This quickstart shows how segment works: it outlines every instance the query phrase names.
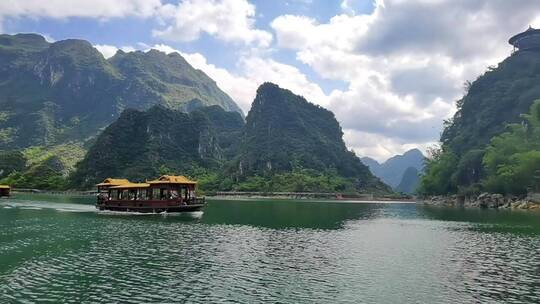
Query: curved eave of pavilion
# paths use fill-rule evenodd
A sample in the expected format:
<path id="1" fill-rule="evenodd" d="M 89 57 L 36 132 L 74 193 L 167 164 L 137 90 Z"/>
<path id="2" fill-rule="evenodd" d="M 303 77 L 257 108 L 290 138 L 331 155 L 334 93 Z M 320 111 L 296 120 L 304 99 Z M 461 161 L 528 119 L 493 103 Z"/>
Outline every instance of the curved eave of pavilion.
<path id="1" fill-rule="evenodd" d="M 514 45 L 518 40 L 527 36 L 540 34 L 540 29 L 530 29 L 515 35 L 510 38 L 508 42 L 510 43 L 508 44 Z"/>

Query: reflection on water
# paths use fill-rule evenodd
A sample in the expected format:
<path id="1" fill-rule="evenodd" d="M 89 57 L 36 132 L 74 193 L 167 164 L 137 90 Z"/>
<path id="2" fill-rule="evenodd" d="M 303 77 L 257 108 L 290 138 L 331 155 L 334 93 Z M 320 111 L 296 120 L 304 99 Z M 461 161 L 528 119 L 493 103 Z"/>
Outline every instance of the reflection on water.
<path id="1" fill-rule="evenodd" d="M 133 303 L 207 303 L 222 302 L 255 303 L 527 303 L 540 302 L 540 231 L 538 214 L 526 213 L 427 208 L 409 204 L 365 204 L 271 201 L 212 201 L 202 214 L 134 216 L 96 212 L 89 200 L 50 201 L 26 198 L 20 200 L 0 201 L 0 302 L 41 301 L 72 303 L 112 302 Z"/>
<path id="2" fill-rule="evenodd" d="M 339 229 L 349 220 L 366 220 L 386 216 L 392 216 L 393 213 L 398 214 L 414 213 L 414 209 L 407 208 L 405 204 L 362 203 L 320 202 L 298 201 L 283 201 L 279 200 L 267 201 L 260 200 L 258 201 L 214 201 L 206 208 L 202 223 L 215 224 L 236 224 L 279 229 L 290 228 Z"/>

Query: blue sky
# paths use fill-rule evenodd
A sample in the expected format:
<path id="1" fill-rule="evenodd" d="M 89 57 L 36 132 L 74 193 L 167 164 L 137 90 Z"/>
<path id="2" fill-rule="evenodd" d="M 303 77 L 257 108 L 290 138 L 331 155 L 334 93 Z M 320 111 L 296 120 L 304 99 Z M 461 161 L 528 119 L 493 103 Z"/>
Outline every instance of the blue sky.
<path id="1" fill-rule="evenodd" d="M 140 43 L 151 45 L 163 43 L 164 41 L 152 35 L 152 29 L 159 27 L 159 23 L 156 19 L 135 17 L 101 19 L 77 17 L 61 18 L 26 16 L 18 16 L 14 18 L 7 17 L 4 21 L 3 32 L 8 33 L 34 32 L 44 34 L 55 40 L 78 38 L 87 40 L 94 44 L 105 45 L 141 47 Z M 334 16 L 344 12 L 340 2 L 329 0 L 300 0 L 278 1 L 259 0 L 250 2 L 256 7 L 257 13 L 254 19 L 256 28 L 271 31 L 270 24 L 274 19 L 284 14 L 309 16 L 322 23 L 326 22 Z M 194 41 L 184 42 L 167 41 L 167 45 L 184 52 L 198 52 L 204 55 L 209 62 L 232 71 L 236 68 L 236 59 L 241 48 L 232 45 L 226 44 L 203 33 L 200 38 Z M 319 84 L 325 92 L 329 92 L 335 88 L 344 88 L 347 83 L 340 81 L 335 81 L 324 79 L 296 60 L 294 51 L 275 49 L 272 54 L 275 59 L 281 62 L 296 66 L 311 79 Z M 374 7 L 372 0 L 361 0 L 350 3 L 357 13 L 371 13 Z M 173 4 L 178 2 L 169 0 L 163 2 Z"/>
<path id="2" fill-rule="evenodd" d="M 119 48 L 127 50 L 155 48 L 165 52 L 178 51 L 195 67 L 204 71 L 247 112 L 258 85 L 265 81 L 271 81 L 333 111 L 343 128 L 346 144 L 360 156 L 370 156 L 380 160 L 416 147 L 424 150 L 436 144 L 442 128 L 442 121 L 452 116 L 455 110 L 454 102 L 463 95 L 463 82 L 473 80 L 490 65 L 495 65 L 510 54 L 511 49 L 506 42 L 509 36 L 525 29 L 529 24 L 539 25 L 540 0 L 521 0 L 519 6 L 505 0 L 339 0 L 294 0 L 280 1 L 256 0 L 51 0 L 9 0 L 0 2 L 0 31 L 9 34 L 24 32 L 40 33 L 56 41 L 69 38 L 87 39 L 108 58 Z"/>

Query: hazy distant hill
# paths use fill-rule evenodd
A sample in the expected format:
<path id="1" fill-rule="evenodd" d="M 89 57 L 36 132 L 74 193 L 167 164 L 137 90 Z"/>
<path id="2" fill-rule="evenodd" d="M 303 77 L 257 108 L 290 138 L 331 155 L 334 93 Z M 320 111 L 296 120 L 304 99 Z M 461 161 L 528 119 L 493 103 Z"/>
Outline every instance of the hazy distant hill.
<path id="1" fill-rule="evenodd" d="M 400 182 L 395 188 L 396 191 L 399 192 L 403 193 L 412 194 L 416 192 L 419 182 L 419 174 L 418 170 L 414 167 L 408 167 L 404 173 Z"/>
<path id="2" fill-rule="evenodd" d="M 167 55 L 158 51 L 125 53 L 119 52 L 108 61 L 88 41 L 72 39 L 49 43 L 41 36 L 34 34 L 19 34 L 15 35 L 0 35 L 0 150 L 59 144 L 71 141 L 80 141 L 92 136 L 117 118 L 125 108 L 145 109 L 157 104 L 172 109 L 191 110 L 200 106 L 218 105 L 228 111 L 242 112 L 237 105 L 223 92 L 217 87 L 216 83 L 202 72 L 191 67 L 180 55 L 175 53 Z"/>
<path id="3" fill-rule="evenodd" d="M 423 170 L 424 162 L 424 156 L 420 150 L 416 149 L 413 149 L 406 152 L 402 155 L 397 155 L 390 158 L 382 164 L 371 158 L 367 157 L 362 157 L 362 162 L 369 167 L 372 173 L 390 186 L 395 189 L 401 183 L 409 183 L 408 178 L 413 176 L 411 174 L 407 175 L 407 179 L 403 180 L 406 171 L 410 168 L 414 168 L 416 172 L 420 172 Z M 401 191 L 408 193 L 411 191 Z"/>

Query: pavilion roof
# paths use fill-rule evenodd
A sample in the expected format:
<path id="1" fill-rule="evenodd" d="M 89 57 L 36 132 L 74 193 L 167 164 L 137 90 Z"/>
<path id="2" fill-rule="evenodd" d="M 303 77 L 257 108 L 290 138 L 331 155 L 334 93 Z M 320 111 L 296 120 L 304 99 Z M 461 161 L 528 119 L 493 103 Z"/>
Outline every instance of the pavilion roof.
<path id="1" fill-rule="evenodd" d="M 540 29 L 536 29 L 530 26 L 528 26 L 530 27 L 526 30 L 511 37 L 508 42 L 513 45 L 517 40 L 527 36 L 539 34 L 540 33 Z"/>
<path id="2" fill-rule="evenodd" d="M 149 181 L 147 182 L 150 184 L 197 184 L 197 182 L 191 180 L 184 176 L 164 175 L 155 180 Z"/>
<path id="3" fill-rule="evenodd" d="M 12 188 L 8 185 L 0 185 L 0 189 L 9 189 Z"/>
<path id="4" fill-rule="evenodd" d="M 122 179 L 108 178 L 103 181 L 103 182 L 96 185 L 97 186 L 117 186 L 130 183 L 128 179 Z"/>
<path id="5" fill-rule="evenodd" d="M 143 188 L 147 188 L 151 185 L 147 183 L 127 183 L 120 185 L 111 187 L 110 189 L 126 189 Z"/>

